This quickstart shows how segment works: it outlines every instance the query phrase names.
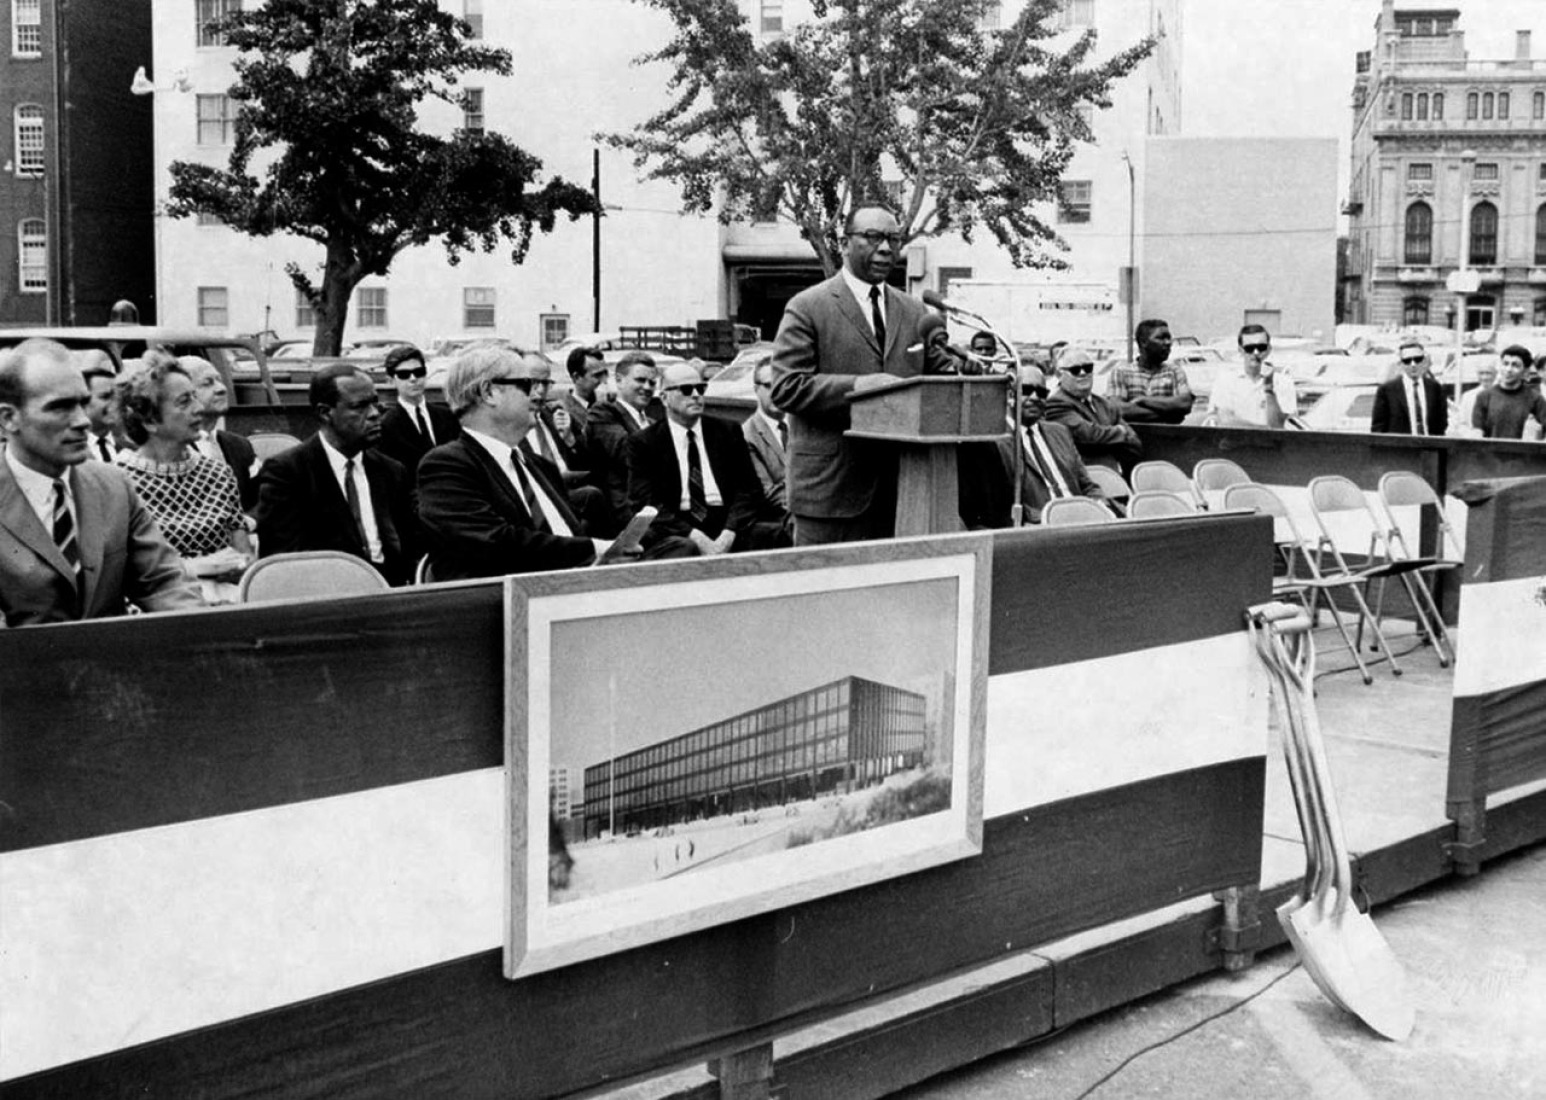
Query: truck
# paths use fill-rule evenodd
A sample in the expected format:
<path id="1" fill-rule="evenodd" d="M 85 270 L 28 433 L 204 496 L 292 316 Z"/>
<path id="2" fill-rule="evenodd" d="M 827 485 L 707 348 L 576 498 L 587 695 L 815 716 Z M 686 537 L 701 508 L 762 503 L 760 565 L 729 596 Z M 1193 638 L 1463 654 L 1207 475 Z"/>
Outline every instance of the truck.
<path id="1" fill-rule="evenodd" d="M 970 279 L 950 282 L 948 292 L 950 303 L 981 315 L 1004 337 L 1017 344 L 1049 345 L 1059 341 L 1096 343 L 1106 345 L 1123 343 L 1125 323 L 1116 286 L 1099 282 L 1041 279 L 1003 280 Z"/>

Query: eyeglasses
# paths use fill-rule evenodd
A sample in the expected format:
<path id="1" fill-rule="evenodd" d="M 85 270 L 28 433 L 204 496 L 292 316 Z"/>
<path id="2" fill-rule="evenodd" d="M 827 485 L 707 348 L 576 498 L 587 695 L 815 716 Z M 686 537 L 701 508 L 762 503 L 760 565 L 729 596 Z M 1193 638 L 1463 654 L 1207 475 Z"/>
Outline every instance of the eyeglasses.
<path id="1" fill-rule="evenodd" d="M 1415 357 L 1403 356 L 1400 361 L 1403 365 L 1417 365 L 1423 363 L 1426 357 L 1425 355 L 1420 355 Z"/>
<path id="2" fill-rule="evenodd" d="M 533 387 L 534 379 L 528 378 L 498 377 L 488 380 L 491 385 L 505 386 L 506 385 L 515 387 L 523 393 L 529 395 Z"/>
<path id="3" fill-rule="evenodd" d="M 685 396 L 701 396 L 706 393 L 707 385 L 704 383 L 697 383 L 674 386 L 667 388 L 672 392 L 680 393 Z"/>
<path id="4" fill-rule="evenodd" d="M 1069 374 L 1075 376 L 1085 376 L 1093 374 L 1094 366 L 1092 363 L 1082 363 L 1061 367 L 1060 369 Z"/>
<path id="5" fill-rule="evenodd" d="M 895 247 L 899 246 L 903 236 L 899 233 L 892 233 L 870 230 L 864 231 L 856 231 L 849 234 L 849 239 L 859 238 L 873 246 L 877 246 L 883 242 Z"/>
<path id="6" fill-rule="evenodd" d="M 393 371 L 396 378 L 404 380 L 416 378 L 424 378 L 427 374 L 427 368 L 423 366 L 416 368 L 404 368 Z"/>
<path id="7" fill-rule="evenodd" d="M 1247 353 L 1254 354 L 1266 354 L 1270 349 L 1270 343 L 1261 343 L 1259 344 L 1248 344 L 1242 345 L 1242 350 Z"/>
<path id="8" fill-rule="evenodd" d="M 1021 386 L 1021 392 L 1022 396 L 1028 397 L 1032 396 L 1043 399 L 1047 397 L 1050 389 L 1044 385 L 1039 386 Z"/>

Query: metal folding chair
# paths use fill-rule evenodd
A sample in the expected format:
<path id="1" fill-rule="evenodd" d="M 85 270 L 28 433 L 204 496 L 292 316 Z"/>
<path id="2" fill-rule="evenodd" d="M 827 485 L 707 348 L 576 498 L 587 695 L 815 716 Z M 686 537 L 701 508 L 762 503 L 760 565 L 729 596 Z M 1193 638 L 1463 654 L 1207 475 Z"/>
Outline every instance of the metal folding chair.
<path id="1" fill-rule="evenodd" d="M 1127 516 L 1131 519 L 1140 519 L 1196 516 L 1198 513 L 1191 499 L 1172 492 L 1161 490 L 1147 490 L 1133 494 L 1128 503 Z"/>
<path id="2" fill-rule="evenodd" d="M 1116 517 L 1107 507 L 1096 500 L 1086 497 L 1063 497 L 1051 500 L 1042 508 L 1041 521 L 1044 526 L 1065 526 L 1092 525 L 1115 522 Z"/>
<path id="3" fill-rule="evenodd" d="M 1420 524 L 1426 508 L 1433 507 L 1438 529 L 1438 550 L 1441 556 L 1434 558 L 1420 558 L 1430 563 L 1418 568 L 1414 586 L 1425 603 L 1432 627 L 1436 647 L 1442 659 L 1446 648 L 1453 656 L 1453 644 L 1429 585 L 1422 575 L 1460 569 L 1464 563 L 1464 553 L 1457 534 L 1447 520 L 1442 500 L 1423 477 L 1409 471 L 1390 471 L 1381 477 L 1378 490 L 1383 508 L 1389 521 L 1388 538 L 1391 552 L 1402 559 L 1418 560 L 1421 556 L 1413 552 L 1402 531 L 1395 509 L 1403 507 L 1417 507 Z"/>
<path id="4" fill-rule="evenodd" d="M 389 590 L 389 584 L 370 563 L 356 556 L 339 551 L 324 550 L 286 553 L 258 559 L 245 571 L 239 583 L 238 598 L 240 603 L 328 598 Z"/>
<path id="5" fill-rule="evenodd" d="M 1192 476 L 1193 490 L 1202 507 L 1211 507 L 1217 502 L 1221 502 L 1224 491 L 1232 485 L 1249 483 L 1253 480 L 1242 467 L 1231 460 L 1218 458 L 1202 459 L 1194 465 Z"/>
<path id="6" fill-rule="evenodd" d="M 1132 490 L 1120 473 L 1106 466 L 1095 463 L 1087 464 L 1087 471 L 1091 479 L 1100 488 L 1107 498 L 1120 501 L 1126 500 L 1132 496 Z"/>
<path id="7" fill-rule="evenodd" d="M 1342 639 L 1353 658 L 1366 685 L 1374 680 L 1361 652 L 1364 621 L 1370 620 L 1381 647 L 1395 674 L 1400 672 L 1364 598 L 1364 581 L 1356 575 L 1325 575 L 1320 570 L 1313 542 L 1303 536 L 1283 500 L 1269 487 L 1254 483 L 1232 485 L 1224 491 L 1224 508 L 1229 509 L 1243 508 L 1269 516 L 1274 520 L 1274 542 L 1285 563 L 1283 574 L 1273 577 L 1274 598 L 1294 598 L 1316 617 L 1321 595 L 1325 595 L 1325 604 Z M 1347 588 L 1359 609 L 1357 638 L 1350 632 L 1331 594 L 1337 588 Z M 1310 576 L 1301 576 L 1298 571 L 1301 560 Z"/>
<path id="8" fill-rule="evenodd" d="M 1139 463 L 1130 471 L 1130 482 L 1134 492 L 1140 492 L 1156 490 L 1174 493 L 1194 500 L 1198 499 L 1188 476 L 1182 469 L 1167 461 L 1153 460 Z"/>
<path id="9" fill-rule="evenodd" d="M 1311 508 L 1321 532 L 1316 547 L 1316 563 L 1323 568 L 1328 552 L 1338 573 L 1359 577 L 1362 581 L 1365 607 L 1369 586 L 1376 581 L 1380 582 L 1371 623 L 1380 644 L 1385 647 L 1394 673 L 1399 674 L 1399 669 L 1385 641 L 1381 627 L 1385 582 L 1396 576 L 1407 591 L 1421 634 L 1436 638 L 1423 601 L 1415 590 L 1414 572 L 1434 562 L 1432 558 L 1401 558 L 1393 554 L 1388 537 L 1362 489 L 1349 479 L 1338 474 L 1313 478 L 1309 484 Z M 1354 523 L 1368 530 L 1369 543 L 1360 568 L 1352 568 L 1332 531 L 1337 521 Z M 1435 644 L 1441 666 L 1447 667 L 1449 659 L 1443 644 Z"/>

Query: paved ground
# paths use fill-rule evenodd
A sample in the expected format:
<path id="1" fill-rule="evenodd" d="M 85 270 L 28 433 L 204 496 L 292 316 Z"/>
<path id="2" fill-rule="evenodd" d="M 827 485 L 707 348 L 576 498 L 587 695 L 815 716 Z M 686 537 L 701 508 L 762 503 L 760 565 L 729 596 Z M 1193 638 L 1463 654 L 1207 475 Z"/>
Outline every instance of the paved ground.
<path id="1" fill-rule="evenodd" d="M 1475 880 L 1451 879 L 1405 897 L 1374 914 L 1377 925 L 1405 967 L 1418 1008 L 1416 1030 L 1404 1044 L 1384 1041 L 1324 999 L 1286 947 L 1267 954 L 1243 974 L 1201 978 L 1082 1023 L 1049 1038 L 896 1094 L 896 1100 L 977 1100 L 1023 1098 L 1115 1100 L 1132 1097 L 1260 1097 L 1289 1100 L 1457 1100 L 1538 1100 L 1546 1095 L 1546 844 L 1489 864 Z"/>

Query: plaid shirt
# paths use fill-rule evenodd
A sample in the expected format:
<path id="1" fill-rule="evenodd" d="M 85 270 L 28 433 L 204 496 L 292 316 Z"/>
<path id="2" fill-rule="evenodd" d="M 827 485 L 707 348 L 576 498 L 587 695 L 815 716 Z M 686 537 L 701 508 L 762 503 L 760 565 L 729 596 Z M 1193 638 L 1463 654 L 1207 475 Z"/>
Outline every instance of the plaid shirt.
<path id="1" fill-rule="evenodd" d="M 1185 372 L 1181 366 L 1166 364 L 1151 372 L 1136 365 L 1130 366 L 1118 364 L 1111 368 L 1106 397 L 1119 402 L 1128 402 L 1144 397 L 1193 396 Z"/>

